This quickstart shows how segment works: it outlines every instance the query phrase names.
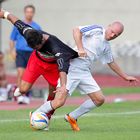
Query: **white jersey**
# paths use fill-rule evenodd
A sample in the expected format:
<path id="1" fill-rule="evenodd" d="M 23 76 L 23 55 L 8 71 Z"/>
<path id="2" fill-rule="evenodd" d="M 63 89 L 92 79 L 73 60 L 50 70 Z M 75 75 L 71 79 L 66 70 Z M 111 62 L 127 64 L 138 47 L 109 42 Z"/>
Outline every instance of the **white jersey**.
<path id="1" fill-rule="evenodd" d="M 82 40 L 83 46 L 87 53 L 87 57 L 85 58 L 76 58 L 72 60 L 71 61 L 70 65 L 70 69 L 74 67 L 79 67 L 77 68 L 83 69 L 88 68 L 89 70 L 94 61 L 99 60 L 104 64 L 109 63 L 111 63 L 113 60 L 112 52 L 111 49 L 110 44 L 105 38 L 105 29 L 103 27 L 96 25 L 90 25 L 88 26 L 79 26 L 79 28 L 82 34 Z"/>

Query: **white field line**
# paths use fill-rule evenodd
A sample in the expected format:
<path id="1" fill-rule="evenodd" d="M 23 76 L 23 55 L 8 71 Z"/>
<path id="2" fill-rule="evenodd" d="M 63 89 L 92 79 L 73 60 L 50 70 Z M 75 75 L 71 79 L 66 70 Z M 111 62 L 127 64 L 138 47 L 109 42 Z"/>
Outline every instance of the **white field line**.
<path id="1" fill-rule="evenodd" d="M 129 112 L 123 112 L 109 113 L 89 113 L 83 116 L 84 117 L 90 117 L 95 116 L 100 117 L 105 116 L 109 117 L 113 116 L 117 116 L 130 115 L 140 114 L 140 111 L 133 111 Z M 0 119 L 0 123 L 13 122 L 20 122 L 29 121 L 29 119 L 2 119 L 1 121 Z M 52 118 L 54 119 L 60 119 L 64 118 L 64 115 L 57 115 Z"/>

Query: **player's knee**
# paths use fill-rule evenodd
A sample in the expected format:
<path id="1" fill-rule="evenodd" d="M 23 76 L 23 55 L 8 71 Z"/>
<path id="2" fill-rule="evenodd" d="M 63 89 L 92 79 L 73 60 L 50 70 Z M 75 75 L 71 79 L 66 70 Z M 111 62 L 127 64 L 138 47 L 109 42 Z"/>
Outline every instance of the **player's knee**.
<path id="1" fill-rule="evenodd" d="M 105 97 L 103 96 L 101 96 L 95 100 L 95 104 L 98 106 L 101 106 L 105 101 Z"/>
<path id="2" fill-rule="evenodd" d="M 24 87 L 20 87 L 20 91 L 21 93 L 25 93 L 29 91 Z"/>

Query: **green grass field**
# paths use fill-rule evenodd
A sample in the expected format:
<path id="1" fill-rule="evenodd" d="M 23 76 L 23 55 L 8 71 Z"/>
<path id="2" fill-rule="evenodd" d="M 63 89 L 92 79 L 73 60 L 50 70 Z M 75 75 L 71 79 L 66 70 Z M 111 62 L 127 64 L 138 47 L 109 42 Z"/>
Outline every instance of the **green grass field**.
<path id="1" fill-rule="evenodd" d="M 48 132 L 40 131 L 34 131 L 30 129 L 28 119 L 28 114 L 30 110 L 7 111 L 0 111 L 0 140 L 55 140 L 140 140 L 140 102 L 121 102 L 123 103 L 118 103 L 106 104 L 99 108 L 91 112 L 89 116 L 85 116 L 80 118 L 78 121 L 81 131 L 79 132 L 73 132 L 68 124 L 61 118 L 53 119 L 50 126 L 50 130 Z M 73 106 L 71 107 L 65 107 L 58 109 L 56 113 L 55 112 L 55 116 L 62 116 L 66 113 L 70 112 L 70 111 L 76 107 Z"/>
<path id="2" fill-rule="evenodd" d="M 112 88 L 107 87 L 106 88 L 102 88 L 103 93 L 106 95 L 110 95 L 114 94 L 112 95 L 117 94 L 129 94 L 136 93 L 140 93 L 140 87 L 110 87 Z M 74 91 L 76 92 L 71 95 L 73 96 L 81 96 L 81 95 L 78 91 Z"/>

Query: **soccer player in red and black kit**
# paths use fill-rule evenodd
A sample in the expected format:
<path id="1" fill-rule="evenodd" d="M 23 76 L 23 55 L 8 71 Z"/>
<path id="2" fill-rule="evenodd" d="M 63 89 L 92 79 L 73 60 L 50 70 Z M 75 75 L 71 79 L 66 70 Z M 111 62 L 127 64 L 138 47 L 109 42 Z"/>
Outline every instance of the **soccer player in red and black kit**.
<path id="1" fill-rule="evenodd" d="M 60 40 L 55 36 L 47 33 L 43 31 L 38 31 L 34 29 L 30 26 L 26 24 L 13 15 L 6 11 L 0 10 L 0 18 L 4 18 L 9 20 L 18 30 L 23 36 L 26 40 L 29 46 L 34 49 L 34 51 L 31 56 L 28 63 L 27 67 L 24 73 L 20 87 L 16 89 L 15 94 L 15 96 L 19 96 L 22 94 L 26 93 L 32 86 L 35 80 L 41 75 L 48 81 L 48 83 L 54 87 L 56 87 L 58 78 L 60 77 L 60 80 L 61 86 L 57 91 L 57 92 L 66 93 L 66 82 L 70 59 L 72 59 L 78 57 L 78 53 L 69 47 Z M 84 55 L 84 52 L 80 51 L 79 55 L 81 56 Z M 53 100 L 54 96 L 55 95 L 50 95 L 50 100 Z"/>

